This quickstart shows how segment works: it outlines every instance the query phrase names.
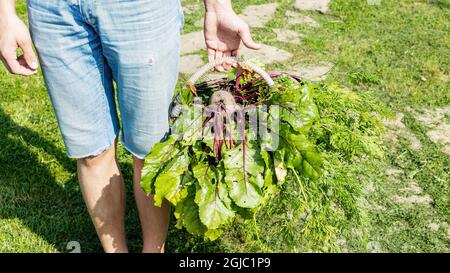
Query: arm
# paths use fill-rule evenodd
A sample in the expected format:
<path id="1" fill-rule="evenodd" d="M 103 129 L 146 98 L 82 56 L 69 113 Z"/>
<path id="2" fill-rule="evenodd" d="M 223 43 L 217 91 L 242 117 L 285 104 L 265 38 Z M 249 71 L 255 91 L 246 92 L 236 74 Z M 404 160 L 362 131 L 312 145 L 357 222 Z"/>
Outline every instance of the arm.
<path id="1" fill-rule="evenodd" d="M 251 49 L 259 49 L 260 45 L 256 44 L 252 39 L 248 25 L 240 18 L 235 13 L 232 8 L 231 0 L 204 0 L 206 12 L 205 17 L 205 39 L 208 51 L 208 57 L 210 61 L 225 56 L 239 56 L 242 44 Z M 229 67 L 228 63 L 217 67 L 216 70 L 223 71 Z"/>
<path id="2" fill-rule="evenodd" d="M 13 74 L 28 76 L 31 75 L 36 74 L 38 66 L 36 56 L 33 50 L 32 43 L 29 31 L 26 26 L 15 13 L 15 0 L 0 0 L 0 58 L 8 70 Z M 18 48 L 22 49 L 23 55 L 17 57 L 16 52 Z"/>

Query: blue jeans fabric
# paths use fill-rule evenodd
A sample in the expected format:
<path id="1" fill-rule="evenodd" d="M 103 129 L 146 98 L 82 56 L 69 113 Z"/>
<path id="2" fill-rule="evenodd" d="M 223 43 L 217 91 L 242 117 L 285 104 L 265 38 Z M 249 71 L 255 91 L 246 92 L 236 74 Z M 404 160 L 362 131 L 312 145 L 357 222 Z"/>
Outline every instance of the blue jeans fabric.
<path id="1" fill-rule="evenodd" d="M 153 144 L 161 140 L 168 131 L 168 111 L 178 77 L 180 32 L 183 25 L 183 14 L 179 0 L 27 0 L 30 28 L 34 43 L 38 53 L 46 84 L 69 157 L 80 158 L 97 155 L 113 144 L 120 130 L 125 148 L 138 158 L 144 158 L 149 152 Z"/>

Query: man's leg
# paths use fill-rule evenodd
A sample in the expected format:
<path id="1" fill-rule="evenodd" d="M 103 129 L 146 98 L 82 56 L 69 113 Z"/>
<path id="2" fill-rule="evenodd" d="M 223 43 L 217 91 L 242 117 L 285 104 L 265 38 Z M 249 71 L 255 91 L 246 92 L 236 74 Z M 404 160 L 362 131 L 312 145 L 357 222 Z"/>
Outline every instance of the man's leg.
<path id="1" fill-rule="evenodd" d="M 106 252 L 121 251 L 126 251 L 124 228 L 124 187 L 121 175 L 115 157 L 115 140 L 119 132 L 119 122 L 116 108 L 112 75 L 111 70 L 104 56 L 100 36 L 92 24 L 92 20 L 86 21 L 90 14 L 86 12 L 91 1 L 27 0 L 28 12 L 31 31 L 34 43 L 38 52 L 47 88 L 51 99 L 66 148 L 69 156 L 78 159 L 78 175 L 87 206 Z"/>
<path id="2" fill-rule="evenodd" d="M 113 145 L 99 155 L 82 159 L 78 159 L 77 163 L 78 175 L 81 189 L 89 212 L 105 252 L 109 253 L 116 252 L 127 252 L 124 222 L 125 208 L 125 190 L 123 178 L 118 165 L 116 157 L 116 141 Z"/>
<path id="3" fill-rule="evenodd" d="M 164 248 L 168 230 L 170 210 L 170 206 L 168 202 L 164 200 L 161 207 L 154 206 L 154 201 L 152 196 L 148 196 L 142 189 L 140 185 L 142 166 L 143 168 L 143 160 L 133 157 L 134 161 L 133 186 L 141 224 L 144 244 L 143 249 L 143 253 L 153 253 L 164 252 Z"/>
<path id="4" fill-rule="evenodd" d="M 122 121 L 122 140 L 125 148 L 134 155 L 134 171 L 133 180 L 135 196 L 141 222 L 144 242 L 143 252 L 163 252 L 166 238 L 169 218 L 169 203 L 164 202 L 162 208 L 154 207 L 153 198 L 146 195 L 140 187 L 141 172 L 143 164 L 143 159 L 148 154 L 152 146 L 163 138 L 169 130 L 168 115 L 170 105 L 178 77 L 180 32 L 182 21 L 182 11 L 178 0 L 152 1 L 146 1 L 144 5 L 139 1 L 128 0 L 118 1 L 98 0 L 97 19 L 102 45 L 103 53 L 111 69 L 117 85 L 117 99 Z"/>

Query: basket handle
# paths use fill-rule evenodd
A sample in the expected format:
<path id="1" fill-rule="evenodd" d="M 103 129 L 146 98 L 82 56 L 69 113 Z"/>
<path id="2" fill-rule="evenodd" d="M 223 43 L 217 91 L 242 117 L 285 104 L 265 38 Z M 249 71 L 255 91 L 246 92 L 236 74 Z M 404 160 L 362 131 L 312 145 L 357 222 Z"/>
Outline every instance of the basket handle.
<path id="1" fill-rule="evenodd" d="M 251 69 L 262 77 L 271 88 L 274 84 L 274 82 L 267 72 L 266 72 L 262 69 L 256 65 L 247 60 L 247 61 L 240 60 L 240 59 L 236 57 L 232 57 L 226 56 L 228 57 L 219 58 L 206 64 L 190 77 L 187 83 L 188 84 L 190 84 L 195 85 L 196 81 L 204 75 L 210 70 L 214 67 L 223 63 L 233 63 L 237 64 L 246 65 L 251 68 Z"/>

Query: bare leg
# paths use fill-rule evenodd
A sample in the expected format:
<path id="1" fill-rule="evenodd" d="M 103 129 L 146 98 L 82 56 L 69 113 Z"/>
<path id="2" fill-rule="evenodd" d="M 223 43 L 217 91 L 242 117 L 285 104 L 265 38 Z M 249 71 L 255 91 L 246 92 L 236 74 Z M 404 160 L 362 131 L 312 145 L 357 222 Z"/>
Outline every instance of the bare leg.
<path id="1" fill-rule="evenodd" d="M 134 158 L 134 163 L 133 186 L 141 224 L 144 244 L 143 249 L 143 253 L 153 253 L 164 252 L 164 247 L 168 231 L 170 207 L 168 202 L 164 200 L 161 208 L 154 206 L 153 196 L 147 196 L 140 186 L 141 174 L 144 161 L 135 157 Z"/>
<path id="2" fill-rule="evenodd" d="M 123 178 L 119 169 L 115 153 L 116 151 L 117 140 L 114 144 L 98 156 L 81 159 L 77 160 L 78 175 L 81 189 L 88 209 L 100 240 L 105 252 L 109 253 L 114 252 L 127 252 L 124 217 L 125 213 L 125 190 Z"/>

